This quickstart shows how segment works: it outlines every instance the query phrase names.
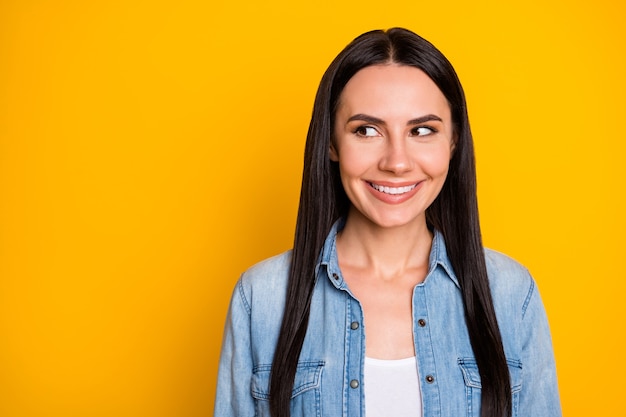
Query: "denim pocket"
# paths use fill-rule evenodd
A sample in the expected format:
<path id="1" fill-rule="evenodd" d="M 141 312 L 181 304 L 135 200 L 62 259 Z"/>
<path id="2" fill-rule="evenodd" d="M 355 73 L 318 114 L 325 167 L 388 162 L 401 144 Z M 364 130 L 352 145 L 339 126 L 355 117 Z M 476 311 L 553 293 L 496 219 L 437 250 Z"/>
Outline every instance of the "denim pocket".
<path id="1" fill-rule="evenodd" d="M 481 399 L 481 383 L 479 371 L 475 359 L 471 358 L 459 358 L 458 361 L 463 377 L 466 389 L 467 409 L 467 417 L 479 417 Z M 520 361 L 516 360 L 507 360 L 510 377 L 512 400 L 512 416 L 517 417 L 519 398 L 519 393 L 522 387 L 522 365 Z"/>
<path id="2" fill-rule="evenodd" d="M 321 417 L 321 395 L 320 391 L 321 373 L 324 365 L 324 361 L 307 361 L 298 363 L 292 391 L 290 408 L 292 417 L 303 416 L 316 416 Z M 256 366 L 253 370 L 251 386 L 251 395 L 255 399 L 257 416 L 270 416 L 269 411 L 269 393 L 271 370 L 271 364 Z"/>

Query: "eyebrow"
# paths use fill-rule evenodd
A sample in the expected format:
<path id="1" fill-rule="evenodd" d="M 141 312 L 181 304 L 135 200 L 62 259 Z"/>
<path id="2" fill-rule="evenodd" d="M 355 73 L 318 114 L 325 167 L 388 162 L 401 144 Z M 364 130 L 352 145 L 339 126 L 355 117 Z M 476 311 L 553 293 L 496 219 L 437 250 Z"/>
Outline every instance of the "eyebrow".
<path id="1" fill-rule="evenodd" d="M 347 121 L 348 123 L 354 121 L 363 121 L 368 123 L 384 125 L 385 121 L 376 117 L 364 114 L 357 114 L 350 117 Z M 419 124 L 430 121 L 437 121 L 442 122 L 441 118 L 433 114 L 428 114 L 408 121 L 406 125 L 412 125 Z"/>

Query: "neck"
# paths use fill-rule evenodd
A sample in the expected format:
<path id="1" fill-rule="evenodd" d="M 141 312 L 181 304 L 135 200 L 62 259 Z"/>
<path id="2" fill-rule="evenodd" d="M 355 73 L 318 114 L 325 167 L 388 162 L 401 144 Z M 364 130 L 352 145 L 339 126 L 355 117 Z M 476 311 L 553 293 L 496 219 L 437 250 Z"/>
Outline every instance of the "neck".
<path id="1" fill-rule="evenodd" d="M 381 279 L 388 280 L 403 276 L 407 271 L 427 268 L 432 242 L 432 235 L 426 226 L 425 216 L 417 219 L 411 223 L 395 227 L 380 227 L 352 210 L 347 217 L 345 226 L 337 238 L 337 248 L 341 265 L 368 270 Z"/>

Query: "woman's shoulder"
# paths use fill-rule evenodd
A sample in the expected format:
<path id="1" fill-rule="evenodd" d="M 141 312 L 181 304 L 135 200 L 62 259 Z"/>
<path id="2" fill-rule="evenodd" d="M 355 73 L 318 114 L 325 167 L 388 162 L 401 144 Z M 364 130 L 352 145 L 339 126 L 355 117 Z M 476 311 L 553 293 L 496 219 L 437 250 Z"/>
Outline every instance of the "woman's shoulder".
<path id="1" fill-rule="evenodd" d="M 516 260 L 508 255 L 492 249 L 485 248 L 485 258 L 487 265 L 487 267 L 500 272 L 516 274 L 528 274 L 528 271 L 526 267 Z"/>
<path id="2" fill-rule="evenodd" d="M 236 304 L 245 310 L 252 320 L 264 320 L 268 317 L 280 317 L 283 309 L 291 257 L 291 250 L 259 262 L 247 269 L 241 276 L 237 283 L 233 293 L 233 303 L 238 300 Z M 231 312 L 234 316 L 236 313 Z"/>
<path id="3" fill-rule="evenodd" d="M 491 287 L 496 297 L 506 294 L 523 297 L 534 287 L 534 282 L 530 273 L 526 267 L 511 257 L 500 252 L 490 249 L 485 249 L 485 257 L 486 265 Z"/>
<path id="4" fill-rule="evenodd" d="M 251 266 L 242 275 L 240 281 L 245 290 L 252 290 L 256 289 L 261 290 L 272 290 L 278 287 L 286 285 L 291 261 L 291 250 L 279 254 L 263 260 Z"/>

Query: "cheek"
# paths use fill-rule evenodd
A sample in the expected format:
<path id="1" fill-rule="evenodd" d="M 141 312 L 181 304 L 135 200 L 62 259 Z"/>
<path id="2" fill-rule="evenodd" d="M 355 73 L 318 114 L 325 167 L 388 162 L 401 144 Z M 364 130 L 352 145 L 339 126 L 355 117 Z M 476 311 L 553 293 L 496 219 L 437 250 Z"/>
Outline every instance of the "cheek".
<path id="1" fill-rule="evenodd" d="M 371 167 L 376 165 L 376 158 L 369 153 L 361 150 L 350 149 L 348 146 L 341 149 L 339 161 L 340 170 L 342 177 L 358 176 L 366 172 Z"/>
<path id="2" fill-rule="evenodd" d="M 447 147 L 429 152 L 421 152 L 418 157 L 420 166 L 425 173 L 432 177 L 445 176 L 448 172 L 451 154 Z"/>

